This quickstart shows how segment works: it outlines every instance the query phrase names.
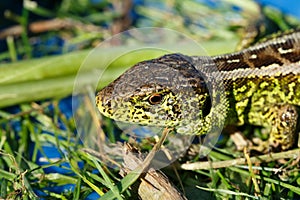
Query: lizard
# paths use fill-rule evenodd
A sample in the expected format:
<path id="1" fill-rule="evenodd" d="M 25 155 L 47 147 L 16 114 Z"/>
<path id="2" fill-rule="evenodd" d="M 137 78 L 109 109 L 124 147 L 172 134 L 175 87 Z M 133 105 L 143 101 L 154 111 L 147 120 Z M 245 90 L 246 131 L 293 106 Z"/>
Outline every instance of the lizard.
<path id="1" fill-rule="evenodd" d="M 177 53 L 169 54 L 153 59 L 140 62 L 129 69 L 118 78 L 98 92 L 96 96 L 96 104 L 99 111 L 104 115 L 115 120 L 146 125 L 168 127 L 174 127 L 177 133 L 189 135 L 200 135 L 208 133 L 213 127 L 224 121 L 225 125 L 234 124 L 238 126 L 248 124 L 264 127 L 270 135 L 267 142 L 270 146 L 284 150 L 291 148 L 295 144 L 298 120 L 298 108 L 300 104 L 300 31 L 294 30 L 236 52 L 213 56 L 188 56 Z M 215 91 L 210 92 L 216 84 Z M 219 110 L 217 105 L 223 105 Z"/>

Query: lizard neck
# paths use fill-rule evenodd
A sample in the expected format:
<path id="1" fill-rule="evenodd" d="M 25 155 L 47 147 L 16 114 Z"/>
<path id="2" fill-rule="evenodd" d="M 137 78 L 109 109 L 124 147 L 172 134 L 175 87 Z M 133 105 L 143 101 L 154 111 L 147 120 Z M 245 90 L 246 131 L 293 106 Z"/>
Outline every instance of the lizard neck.
<path id="1" fill-rule="evenodd" d="M 218 89 L 224 90 L 227 97 L 227 101 L 223 101 L 224 105 L 225 105 L 232 109 L 227 109 L 226 120 L 225 124 L 229 124 L 238 120 L 237 107 L 235 106 L 237 102 L 246 101 L 245 99 L 250 99 L 255 89 L 261 82 L 270 81 L 275 78 L 280 80 L 292 75 L 294 78 L 296 77 L 300 78 L 300 32 L 296 31 L 271 39 L 238 52 L 215 56 L 210 57 L 206 56 L 196 56 L 192 57 L 195 68 L 200 72 L 204 74 L 211 86 L 216 84 L 218 88 L 213 91 L 217 96 L 219 92 Z M 206 124 L 209 124 L 216 119 L 224 119 L 224 116 L 219 116 L 220 110 L 216 112 L 213 104 L 212 106 L 211 113 L 214 113 L 215 117 L 206 116 L 204 120 Z M 242 86 L 246 86 L 245 93 L 239 92 L 239 90 Z M 243 124 L 243 120 L 239 120 L 239 124 Z"/>

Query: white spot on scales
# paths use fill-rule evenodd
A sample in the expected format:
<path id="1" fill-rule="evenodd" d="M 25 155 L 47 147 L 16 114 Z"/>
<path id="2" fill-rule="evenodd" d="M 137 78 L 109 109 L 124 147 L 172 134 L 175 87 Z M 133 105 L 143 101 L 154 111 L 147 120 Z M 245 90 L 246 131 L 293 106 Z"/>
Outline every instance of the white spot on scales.
<path id="1" fill-rule="evenodd" d="M 280 54 L 285 54 L 293 52 L 293 49 L 283 49 L 281 46 L 280 48 L 279 46 L 278 51 Z"/>
<path id="2" fill-rule="evenodd" d="M 234 59 L 230 60 L 227 60 L 227 63 L 236 63 L 240 62 L 240 59 Z"/>

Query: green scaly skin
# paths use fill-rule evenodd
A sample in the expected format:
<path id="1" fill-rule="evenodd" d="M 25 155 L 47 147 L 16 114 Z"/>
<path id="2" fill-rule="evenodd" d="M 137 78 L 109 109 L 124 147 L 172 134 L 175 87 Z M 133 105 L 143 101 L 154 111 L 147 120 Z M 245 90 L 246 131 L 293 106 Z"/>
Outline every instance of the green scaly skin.
<path id="1" fill-rule="evenodd" d="M 159 58 L 138 63 L 113 82 L 104 88 L 97 94 L 96 103 L 100 112 L 107 117 L 120 121 L 136 123 L 143 125 L 162 126 L 174 127 L 178 133 L 196 135 L 207 133 L 216 127 L 222 127 L 223 123 L 241 125 L 246 123 L 264 127 L 270 132 L 269 142 L 272 146 L 284 149 L 291 148 L 295 141 L 298 117 L 298 107 L 300 103 L 300 31 L 293 31 L 238 52 L 211 57 L 195 56 L 190 57 L 179 54 L 170 54 Z"/>

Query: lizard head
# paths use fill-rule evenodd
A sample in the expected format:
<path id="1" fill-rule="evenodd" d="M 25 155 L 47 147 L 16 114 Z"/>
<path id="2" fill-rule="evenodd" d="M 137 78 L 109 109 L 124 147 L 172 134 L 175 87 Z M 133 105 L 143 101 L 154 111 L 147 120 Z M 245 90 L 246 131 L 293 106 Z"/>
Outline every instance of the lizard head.
<path id="1" fill-rule="evenodd" d="M 146 125 L 166 127 L 174 127 L 177 132 L 184 134 L 201 134 L 201 130 L 196 130 L 200 126 L 204 127 L 204 117 L 210 112 L 211 104 L 207 87 L 203 76 L 194 67 L 189 57 L 179 54 L 169 54 L 156 59 L 141 62 L 135 65 L 99 92 L 96 97 L 96 104 L 98 109 L 103 115 L 118 121 L 134 123 L 142 125 Z M 194 126 L 198 123 L 198 127 Z"/>

